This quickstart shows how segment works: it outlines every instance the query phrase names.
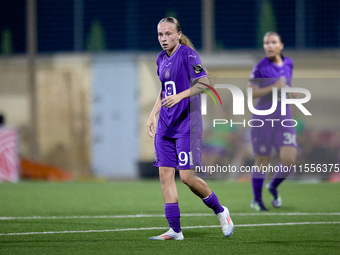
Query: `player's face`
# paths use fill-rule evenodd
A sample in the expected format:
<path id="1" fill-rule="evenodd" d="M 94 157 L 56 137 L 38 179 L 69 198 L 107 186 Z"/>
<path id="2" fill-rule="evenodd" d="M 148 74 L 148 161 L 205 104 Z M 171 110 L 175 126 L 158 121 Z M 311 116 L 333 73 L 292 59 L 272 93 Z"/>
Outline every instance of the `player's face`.
<path id="1" fill-rule="evenodd" d="M 274 58 L 281 55 L 281 51 L 283 50 L 283 44 L 280 39 L 277 35 L 269 35 L 265 37 L 264 38 L 264 42 L 263 46 L 266 54 L 268 58 Z"/>
<path id="2" fill-rule="evenodd" d="M 166 50 L 169 56 L 173 53 L 179 44 L 179 40 L 181 36 L 181 31 L 177 32 L 175 25 L 175 24 L 167 22 L 161 22 L 158 26 L 158 39 L 160 44 L 164 50 Z"/>

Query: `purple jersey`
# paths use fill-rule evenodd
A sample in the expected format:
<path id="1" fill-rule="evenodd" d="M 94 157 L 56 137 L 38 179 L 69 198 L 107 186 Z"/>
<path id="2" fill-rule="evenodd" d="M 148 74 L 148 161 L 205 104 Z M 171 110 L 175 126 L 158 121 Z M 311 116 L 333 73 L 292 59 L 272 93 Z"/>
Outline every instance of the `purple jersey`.
<path id="1" fill-rule="evenodd" d="M 290 58 L 286 57 L 282 57 L 283 59 L 283 65 L 279 66 L 272 62 L 267 58 L 263 58 L 253 69 L 250 78 L 250 83 L 261 88 L 273 85 L 275 83 L 280 79 L 284 79 L 286 86 L 291 86 L 291 82 L 293 69 L 293 62 Z M 272 105 L 272 93 L 270 93 L 260 98 L 255 108 L 259 110 L 263 110 L 270 109 Z M 280 97 L 281 99 L 281 91 L 278 91 L 278 105 L 276 111 L 279 115 L 281 111 Z"/>
<path id="2" fill-rule="evenodd" d="M 281 115 L 281 102 L 280 104 L 281 94 L 278 90 L 278 102 L 276 110 L 272 114 L 263 116 L 253 114 L 252 118 L 263 120 L 265 124 L 261 127 L 252 127 L 251 132 L 253 148 L 255 155 L 269 156 L 271 152 L 271 148 L 273 147 L 278 151 L 281 146 L 291 146 L 296 147 L 296 133 L 293 122 L 286 119 L 293 119 L 289 105 L 287 105 L 286 114 L 285 116 Z M 291 59 L 283 56 L 283 63 L 280 67 L 273 63 L 267 58 L 262 59 L 253 69 L 250 78 L 250 83 L 261 88 L 273 85 L 275 83 L 280 79 L 284 79 L 287 86 L 291 86 L 292 73 L 293 69 L 293 63 Z M 270 93 L 260 98 L 255 108 L 259 110 L 266 110 L 271 108 L 272 104 L 272 93 Z M 267 119 L 275 119 L 280 121 L 265 121 Z M 281 120 L 285 122 L 285 126 L 283 126 Z"/>
<path id="3" fill-rule="evenodd" d="M 166 51 L 162 51 L 158 56 L 157 61 L 157 73 L 162 84 L 162 99 L 168 96 L 177 94 L 190 88 L 193 80 L 207 76 L 198 55 L 194 50 L 187 46 L 179 44 L 177 50 L 169 57 L 167 56 Z M 195 138 L 202 137 L 202 120 L 200 108 L 201 104 L 200 99 L 200 95 L 196 95 L 184 99 L 171 108 L 167 108 L 161 107 L 156 133 L 171 138 Z"/>

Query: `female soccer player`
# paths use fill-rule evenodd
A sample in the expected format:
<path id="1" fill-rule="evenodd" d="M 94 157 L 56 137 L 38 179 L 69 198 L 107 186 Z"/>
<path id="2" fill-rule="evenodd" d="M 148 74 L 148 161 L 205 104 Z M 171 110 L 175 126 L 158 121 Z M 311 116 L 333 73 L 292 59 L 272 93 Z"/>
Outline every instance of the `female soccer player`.
<path id="1" fill-rule="evenodd" d="M 272 180 L 267 186 L 267 188 L 273 197 L 272 205 L 277 208 L 282 205 L 282 201 L 278 193 L 277 188 L 282 181 L 288 176 L 291 166 L 295 163 L 297 151 L 296 134 L 293 121 L 285 121 L 283 127 L 282 120 L 288 119 L 292 119 L 292 114 L 288 104 L 285 117 L 281 115 L 281 105 L 280 103 L 281 93 L 280 89 L 286 86 L 291 86 L 291 82 L 293 67 L 293 62 L 290 58 L 286 57 L 281 54 L 284 46 L 278 33 L 274 32 L 267 32 L 264 37 L 264 48 L 266 55 L 253 69 L 250 78 L 250 86 L 253 92 L 253 98 L 259 98 L 258 102 L 255 108 L 259 110 L 266 110 L 271 108 L 272 104 L 272 92 L 273 88 L 277 88 L 278 92 L 278 102 L 276 110 L 271 115 L 261 116 L 253 114 L 252 119 L 262 119 L 265 124 L 261 127 L 252 127 L 251 132 L 253 149 L 255 156 L 255 166 L 252 172 L 252 185 L 254 198 L 250 207 L 258 211 L 263 210 L 267 210 L 262 200 L 262 189 L 265 178 L 265 173 L 261 171 L 261 166 L 268 166 L 272 147 L 276 149 L 279 154 L 281 163 L 277 166 L 281 171 L 276 172 Z M 275 119 L 272 121 L 264 121 L 267 119 Z M 284 174 L 283 169 L 289 171 Z"/>
<path id="2" fill-rule="evenodd" d="M 205 204 L 213 210 L 221 223 L 223 234 L 228 238 L 233 232 L 234 225 L 230 217 L 228 209 L 220 204 L 217 197 L 210 189 L 204 180 L 195 176 L 195 166 L 201 166 L 202 126 L 202 120 L 200 108 L 200 94 L 203 88 L 207 88 L 202 84 L 209 84 L 209 80 L 198 55 L 195 51 L 191 42 L 182 32 L 179 22 L 174 17 L 168 17 L 161 20 L 158 24 L 158 39 L 163 50 L 157 57 L 157 73 L 160 79 L 162 86 L 154 107 L 150 115 L 147 125 L 149 135 L 153 138 L 155 129 L 155 146 L 156 160 L 154 165 L 159 168 L 159 173 L 163 197 L 165 205 L 165 215 L 171 229 L 163 234 L 149 238 L 153 240 L 184 240 L 180 225 L 180 214 L 177 189 L 175 182 L 175 170 L 178 168 L 181 181 L 189 187 L 192 192 L 202 199 Z M 159 112 L 159 118 L 156 126 L 156 116 Z"/>

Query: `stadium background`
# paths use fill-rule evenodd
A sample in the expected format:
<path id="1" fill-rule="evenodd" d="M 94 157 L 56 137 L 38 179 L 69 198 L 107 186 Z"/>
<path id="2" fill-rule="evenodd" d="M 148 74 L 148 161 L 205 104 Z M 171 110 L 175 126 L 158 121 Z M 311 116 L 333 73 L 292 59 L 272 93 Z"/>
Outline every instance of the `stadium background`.
<path id="1" fill-rule="evenodd" d="M 302 138 L 301 145 L 308 148 L 303 162 L 309 162 L 317 155 L 332 155 L 325 160 L 332 163 L 339 161 L 340 136 L 339 131 L 339 114 L 340 42 L 340 1 L 297 0 L 293 1 L 264 0 L 228 1 L 174 1 L 170 2 L 145 0 L 113 1 L 107 0 L 99 1 L 36 1 L 36 25 L 37 38 L 34 59 L 36 77 L 34 87 L 29 79 L 27 35 L 28 31 L 26 1 L 10 1 L 1 0 L 0 17 L 1 54 L 0 61 L 0 112 L 5 116 L 6 126 L 18 129 L 20 157 L 56 167 L 71 172 L 75 179 L 91 177 L 122 178 L 138 178 L 144 168 L 149 169 L 154 156 L 152 139 L 148 138 L 145 125 L 159 90 L 159 83 L 157 79 L 155 60 L 161 49 L 157 41 L 156 26 L 160 19 L 169 15 L 177 17 L 181 23 L 183 32 L 191 39 L 199 52 L 205 66 L 210 72 L 215 82 L 236 82 L 244 91 L 252 67 L 263 55 L 261 41 L 264 33 L 269 30 L 276 30 L 281 34 L 285 45 L 285 54 L 295 61 L 294 75 L 301 87 L 311 90 L 312 98 L 307 107 L 314 115 L 303 120 L 306 132 Z M 36 97 L 35 104 L 31 105 L 32 89 Z M 227 102 L 231 95 L 224 95 Z"/>

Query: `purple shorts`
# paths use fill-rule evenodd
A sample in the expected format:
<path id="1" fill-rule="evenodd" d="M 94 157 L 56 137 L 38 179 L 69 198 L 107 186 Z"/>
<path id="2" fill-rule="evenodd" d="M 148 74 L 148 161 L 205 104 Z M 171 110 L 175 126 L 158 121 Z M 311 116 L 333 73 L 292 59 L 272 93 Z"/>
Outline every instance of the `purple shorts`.
<path id="1" fill-rule="evenodd" d="M 269 156 L 273 147 L 278 153 L 280 147 L 287 146 L 291 146 L 297 148 L 296 136 L 296 132 L 295 127 L 285 127 L 281 125 L 281 122 L 275 124 L 273 128 L 271 122 L 267 122 L 261 127 L 251 127 L 251 134 L 253 150 L 255 155 L 265 156 Z M 289 121 L 285 121 L 284 125 L 289 126 L 293 126 L 293 123 L 289 123 Z"/>
<path id="2" fill-rule="evenodd" d="M 201 153 L 202 143 L 202 138 L 171 138 L 156 134 L 154 142 L 155 146 L 155 161 L 154 166 L 159 167 L 173 167 L 177 169 L 182 170 L 195 169 L 195 166 L 202 166 L 202 157 Z"/>

